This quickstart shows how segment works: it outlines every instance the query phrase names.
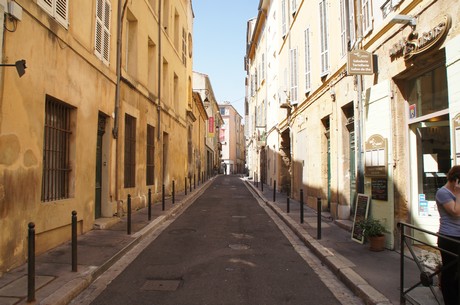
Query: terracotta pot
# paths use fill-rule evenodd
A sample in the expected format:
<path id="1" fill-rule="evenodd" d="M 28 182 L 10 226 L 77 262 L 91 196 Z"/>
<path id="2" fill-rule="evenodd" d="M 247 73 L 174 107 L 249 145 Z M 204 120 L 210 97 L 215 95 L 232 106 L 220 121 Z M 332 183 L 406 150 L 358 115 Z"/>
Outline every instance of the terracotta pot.
<path id="1" fill-rule="evenodd" d="M 385 249 L 385 236 L 383 235 L 379 235 L 381 236 L 373 236 L 368 238 L 369 240 L 370 247 L 368 248 L 372 251 L 377 251 L 375 252 L 382 251 Z"/>

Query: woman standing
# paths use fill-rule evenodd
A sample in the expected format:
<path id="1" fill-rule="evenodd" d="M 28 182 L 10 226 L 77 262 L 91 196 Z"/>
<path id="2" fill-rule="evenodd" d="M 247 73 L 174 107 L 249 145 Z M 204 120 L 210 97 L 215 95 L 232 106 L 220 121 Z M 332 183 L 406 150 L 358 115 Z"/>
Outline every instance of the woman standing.
<path id="1" fill-rule="evenodd" d="M 436 201 L 440 217 L 440 223 L 439 234 L 446 236 L 449 238 L 459 241 L 459 243 L 447 239 L 442 237 L 438 237 L 438 246 L 442 249 L 457 254 L 459 253 L 460 233 L 460 166 L 457 165 L 452 167 L 447 174 L 447 183 L 436 192 Z M 441 288 L 445 304 L 448 305 L 459 305 L 459 282 L 458 267 L 456 263 L 457 257 L 443 251 L 441 253 L 443 268 L 441 275 Z"/>

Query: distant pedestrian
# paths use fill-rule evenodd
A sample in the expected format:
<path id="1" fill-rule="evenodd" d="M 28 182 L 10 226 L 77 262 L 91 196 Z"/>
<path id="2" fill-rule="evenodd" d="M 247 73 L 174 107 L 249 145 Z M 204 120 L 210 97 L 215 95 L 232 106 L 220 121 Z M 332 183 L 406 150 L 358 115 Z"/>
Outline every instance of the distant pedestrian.
<path id="1" fill-rule="evenodd" d="M 436 202 L 440 217 L 440 221 L 439 234 L 447 236 L 460 242 L 460 165 L 452 167 L 447 174 L 447 183 L 436 192 Z M 456 305 L 460 304 L 459 299 L 459 275 L 457 272 L 458 268 L 455 262 L 458 258 L 441 250 L 443 269 L 441 273 L 441 288 L 445 304 L 448 305 Z M 459 244 L 439 236 L 438 241 L 439 248 L 457 254 L 459 253 Z"/>

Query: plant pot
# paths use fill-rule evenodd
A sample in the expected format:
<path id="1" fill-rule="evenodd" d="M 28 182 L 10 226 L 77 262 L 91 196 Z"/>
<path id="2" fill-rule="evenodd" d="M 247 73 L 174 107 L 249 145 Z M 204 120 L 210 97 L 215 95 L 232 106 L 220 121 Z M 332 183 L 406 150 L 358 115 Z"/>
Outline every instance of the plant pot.
<path id="1" fill-rule="evenodd" d="M 370 246 L 369 247 L 370 250 L 373 251 L 377 252 L 382 251 L 385 249 L 385 237 L 384 235 L 381 235 L 377 236 L 373 236 L 368 238 Z"/>

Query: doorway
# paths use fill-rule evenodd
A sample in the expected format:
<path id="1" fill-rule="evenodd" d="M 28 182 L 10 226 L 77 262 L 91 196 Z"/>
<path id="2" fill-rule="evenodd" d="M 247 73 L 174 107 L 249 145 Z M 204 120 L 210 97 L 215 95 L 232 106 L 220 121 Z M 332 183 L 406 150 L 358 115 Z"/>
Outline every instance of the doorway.
<path id="1" fill-rule="evenodd" d="M 102 195 L 103 175 L 102 171 L 103 165 L 103 137 L 105 132 L 106 120 L 106 116 L 100 113 L 98 117 L 97 143 L 96 152 L 96 167 L 95 180 L 96 178 L 95 185 L 95 219 L 102 218 Z"/>

